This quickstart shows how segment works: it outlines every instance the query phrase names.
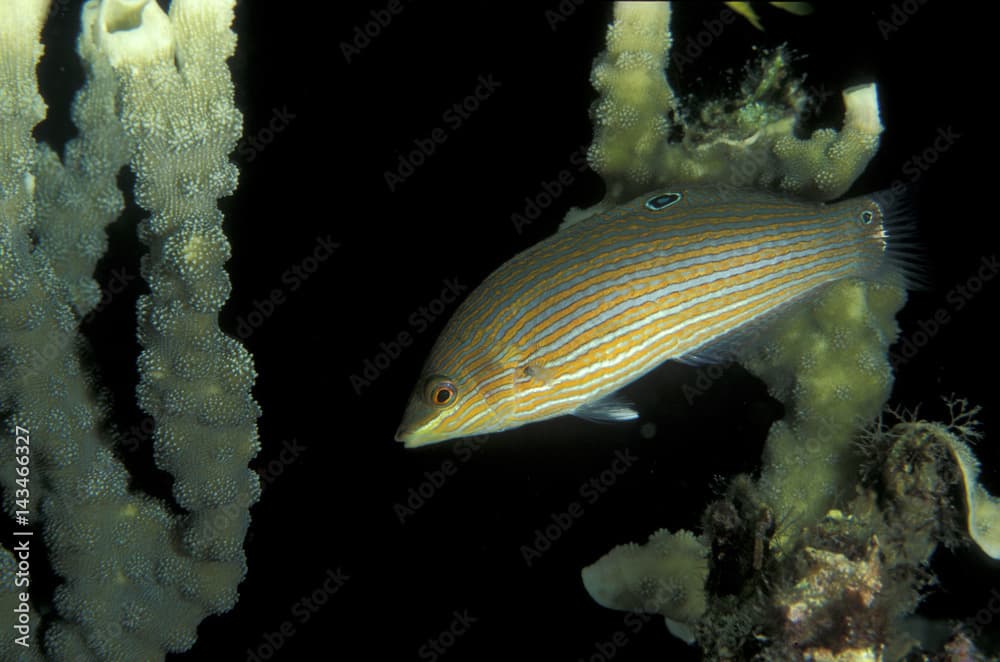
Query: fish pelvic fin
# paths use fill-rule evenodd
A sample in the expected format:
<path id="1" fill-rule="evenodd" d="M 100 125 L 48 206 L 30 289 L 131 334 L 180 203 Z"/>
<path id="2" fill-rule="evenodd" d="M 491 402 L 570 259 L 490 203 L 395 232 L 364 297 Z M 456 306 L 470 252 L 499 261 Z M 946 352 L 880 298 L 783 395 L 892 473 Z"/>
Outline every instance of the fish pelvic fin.
<path id="1" fill-rule="evenodd" d="M 598 422 L 617 422 L 637 419 L 639 415 L 633 404 L 617 394 L 613 394 L 592 402 L 586 403 L 574 410 L 572 414 L 586 420 Z"/>

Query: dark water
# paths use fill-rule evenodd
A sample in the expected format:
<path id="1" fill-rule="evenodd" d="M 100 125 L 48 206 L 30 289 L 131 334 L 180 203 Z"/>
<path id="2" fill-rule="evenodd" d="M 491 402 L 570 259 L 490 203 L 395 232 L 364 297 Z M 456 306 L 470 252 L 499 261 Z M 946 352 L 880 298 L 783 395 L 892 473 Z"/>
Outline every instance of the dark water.
<path id="1" fill-rule="evenodd" d="M 698 652 L 670 636 L 658 618 L 645 622 L 596 606 L 584 591 L 578 572 L 619 543 L 641 541 L 658 528 L 697 528 L 702 510 L 728 476 L 756 470 L 769 424 L 783 412 L 761 383 L 736 366 L 728 369 L 689 405 L 681 388 L 698 380 L 698 369 L 670 364 L 627 389 L 642 414 L 640 422 L 613 425 L 563 418 L 492 436 L 489 440 L 405 450 L 392 439 L 408 395 L 434 339 L 454 307 L 452 293 L 473 287 L 502 261 L 553 232 L 569 207 L 592 205 L 603 196 L 602 182 L 580 159 L 591 138 L 589 71 L 603 41 L 611 5 L 563 1 L 514 8 L 508 3 L 402 3 L 393 15 L 382 2 L 339 8 L 244 2 L 238 9 L 239 50 L 232 66 L 248 139 L 239 149 L 240 189 L 224 206 L 233 247 L 233 296 L 224 312 L 223 328 L 242 336 L 256 359 L 263 448 L 256 465 L 265 483 L 247 546 L 250 572 L 234 612 L 207 620 L 188 659 L 597 660 L 694 659 Z M 880 153 L 849 193 L 862 194 L 902 182 L 919 184 L 920 237 L 927 250 L 932 288 L 913 295 L 899 318 L 904 337 L 920 347 L 900 363 L 891 403 L 916 406 L 931 419 L 947 415 L 939 397 L 955 392 L 982 406 L 984 483 L 1000 494 L 1000 421 L 995 386 L 997 281 L 968 282 L 996 253 L 996 129 L 985 117 L 994 88 L 991 18 L 934 3 L 858 8 L 824 7 L 807 19 L 764 10 L 765 33 L 734 23 L 689 63 L 668 72 L 680 94 L 711 96 L 728 90 L 754 46 L 788 45 L 803 56 L 795 66 L 817 90 L 832 93 L 814 116 L 815 126 L 839 126 L 839 89 L 877 80 L 885 132 Z M 968 547 L 934 558 L 943 590 L 927 599 L 922 614 L 966 620 L 986 607 L 1000 580 L 1000 566 Z M 142 420 L 133 402 L 134 368 L 112 357 L 135 351 L 131 300 L 121 299 L 88 329 L 126 429 Z M 680 49 L 722 10 L 721 3 L 676 8 L 673 31 Z M 112 228 L 113 255 L 101 265 L 107 279 L 117 265 L 137 269 L 134 217 Z M 152 470 L 148 448 L 126 458 L 153 494 L 169 494 L 169 481 Z M 348 59 L 341 47 L 374 18 L 392 19 Z M 66 52 L 66 70 L 51 65 L 48 94 L 66 96 L 74 64 Z M 543 193 L 552 199 L 529 224 L 516 225 L 512 217 Z M 551 524 L 548 549 L 526 561 L 524 550 Z M 422 145 L 425 156 L 408 174 L 398 160 Z M 66 116 L 53 109 L 46 130 L 57 140 Z M 49 39 L 67 39 L 73 21 L 61 16 Z M 620 472 L 606 473 L 618 453 L 633 458 Z M 940 309 L 949 321 L 927 332 Z"/>

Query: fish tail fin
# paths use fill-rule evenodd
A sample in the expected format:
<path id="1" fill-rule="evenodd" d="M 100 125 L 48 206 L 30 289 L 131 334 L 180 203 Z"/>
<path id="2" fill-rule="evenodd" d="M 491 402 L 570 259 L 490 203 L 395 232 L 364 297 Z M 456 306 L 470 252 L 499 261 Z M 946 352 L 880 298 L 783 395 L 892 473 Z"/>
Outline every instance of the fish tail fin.
<path id="1" fill-rule="evenodd" d="M 919 240 L 917 225 L 919 200 L 918 191 L 912 186 L 901 188 L 885 189 L 875 193 L 871 196 L 881 212 L 882 236 L 885 245 L 882 263 L 875 275 L 876 280 L 897 281 L 901 278 L 907 290 L 929 290 L 931 285 L 927 260 L 923 245 Z"/>

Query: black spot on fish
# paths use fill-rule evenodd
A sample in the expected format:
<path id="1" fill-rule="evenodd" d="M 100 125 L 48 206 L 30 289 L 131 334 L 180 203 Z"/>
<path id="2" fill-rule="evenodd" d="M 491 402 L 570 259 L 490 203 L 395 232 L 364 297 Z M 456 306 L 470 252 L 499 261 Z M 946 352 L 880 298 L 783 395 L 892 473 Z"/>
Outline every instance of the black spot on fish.
<path id="1" fill-rule="evenodd" d="M 652 211 L 659 211 L 670 206 L 671 206 L 681 200 L 682 196 L 680 193 L 669 192 L 657 195 L 648 199 L 645 203 L 645 207 Z"/>

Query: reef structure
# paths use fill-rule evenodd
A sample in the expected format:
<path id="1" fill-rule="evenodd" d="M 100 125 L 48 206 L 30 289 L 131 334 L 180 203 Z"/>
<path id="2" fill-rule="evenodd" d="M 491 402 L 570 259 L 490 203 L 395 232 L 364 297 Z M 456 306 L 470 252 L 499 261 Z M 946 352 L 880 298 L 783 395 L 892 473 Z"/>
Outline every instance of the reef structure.
<path id="1" fill-rule="evenodd" d="M 256 422 L 260 412 L 250 393 L 256 375 L 249 352 L 219 329 L 218 314 L 231 289 L 223 264 L 230 257 L 217 200 L 236 189 L 237 169 L 229 160 L 242 129 L 227 63 L 234 51 L 233 0 L 174 0 L 167 15 L 151 0 L 93 0 L 83 5 L 78 49 L 87 77 L 73 104 L 73 120 L 79 131 L 61 156 L 32 138 L 33 127 L 47 115 L 34 71 L 43 50 L 39 35 L 50 9 L 48 0 L 0 0 L 0 369 L 1 471 L 4 510 L 19 524 L 15 549 L 0 548 L 0 611 L 16 617 L 16 635 L 0 638 L 0 660 L 158 659 L 191 648 L 204 617 L 231 609 L 247 569 L 243 548 L 251 507 L 260 494 L 258 477 L 247 465 L 259 450 Z M 116 453 L 116 433 L 101 388 L 82 363 L 80 323 L 95 311 L 103 295 L 93 273 L 107 246 L 105 229 L 125 207 L 115 177 L 127 163 L 135 175 L 135 201 L 149 213 L 138 230 L 150 253 L 142 258 L 141 274 L 150 292 L 138 299 L 138 404 L 155 423 L 152 454 L 159 468 L 173 475 L 173 505 L 130 485 L 130 475 Z M 42 542 L 59 580 L 50 604 L 36 588 L 31 563 L 41 566 Z"/>
<path id="2" fill-rule="evenodd" d="M 709 658 L 770 659 L 897 659 L 923 645 L 903 626 L 932 580 L 927 564 L 936 546 L 971 539 L 991 558 L 1000 558 L 1000 503 L 977 483 L 978 469 L 968 444 L 978 437 L 973 408 L 954 400 L 950 425 L 903 417 L 891 430 L 870 424 L 880 419 L 894 383 L 887 352 L 899 333 L 895 317 L 907 298 L 902 278 L 873 282 L 850 279 L 831 285 L 818 299 L 774 321 L 736 358 L 785 405 L 786 415 L 769 430 L 759 477 L 737 476 L 722 499 L 705 509 L 701 533 L 657 531 L 645 545 L 618 546 L 582 572 L 585 587 L 598 604 L 611 608 L 663 615 L 672 634 L 700 646 Z M 595 136 L 587 157 L 608 187 L 605 200 L 589 210 L 571 210 L 570 222 L 663 184 L 765 189 L 808 200 L 827 201 L 843 195 L 877 152 L 882 126 L 875 83 L 843 90 L 845 112 L 841 130 L 817 129 L 806 140 L 795 136 L 796 122 L 811 100 L 791 71 L 785 48 L 763 54 L 734 98 L 703 101 L 698 114 L 682 107 L 666 76 L 671 44 L 670 3 L 616 2 L 605 50 L 595 61 L 591 80 L 599 95 L 591 110 Z"/>
<path id="3" fill-rule="evenodd" d="M 619 203 L 662 185 L 693 184 L 770 189 L 806 199 L 830 200 L 843 194 L 876 154 L 882 130 L 875 83 L 843 90 L 845 113 L 842 130 L 818 129 L 806 140 L 794 136 L 795 123 L 810 99 L 800 80 L 792 78 L 788 52 L 781 47 L 759 62 L 755 74 L 744 82 L 736 99 L 704 100 L 697 114 L 687 113 L 665 75 L 672 41 L 670 30 L 670 2 L 616 2 L 607 34 L 607 49 L 594 62 L 590 81 L 600 94 L 591 111 L 596 133 L 587 155 L 590 163 L 606 182 L 609 198 Z"/>

